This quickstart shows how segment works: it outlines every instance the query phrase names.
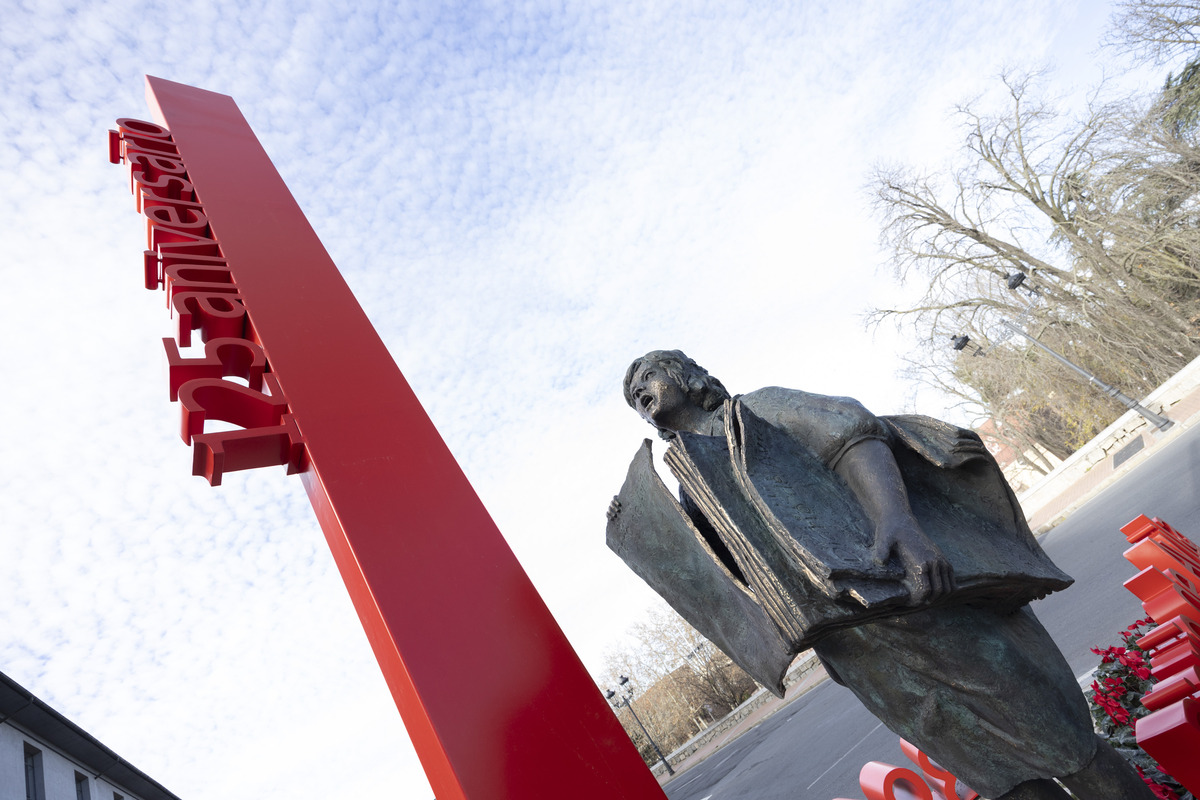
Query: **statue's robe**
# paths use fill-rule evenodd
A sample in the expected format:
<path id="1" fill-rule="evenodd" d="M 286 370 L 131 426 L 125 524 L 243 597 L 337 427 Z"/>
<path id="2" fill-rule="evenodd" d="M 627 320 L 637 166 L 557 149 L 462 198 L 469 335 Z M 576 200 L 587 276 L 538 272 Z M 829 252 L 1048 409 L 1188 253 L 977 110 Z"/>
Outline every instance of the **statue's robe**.
<path id="1" fill-rule="evenodd" d="M 974 433 L 923 416 L 875 417 L 854 400 L 771 387 L 726 402 L 723 429 L 710 437 L 680 432 L 664 458 L 681 485 L 681 502 L 675 502 L 653 469 L 648 440 L 638 452 L 619 497 L 622 512 L 608 525 L 608 545 L 693 625 L 764 686 L 782 697 L 782 678 L 795 654 L 812 646 L 834 679 L 848 687 L 892 730 L 915 744 L 986 797 L 999 795 L 1023 780 L 1069 774 L 1087 764 L 1095 749 L 1087 707 L 1063 657 L 1025 604 L 1072 582 L 1040 550 L 1000 469 Z M 918 523 L 954 566 L 957 589 L 934 605 L 908 607 L 909 588 L 898 560 L 883 565 L 873 562 L 874 529 L 855 496 L 833 468 L 850 448 L 868 438 L 886 442 L 895 455 Z"/>

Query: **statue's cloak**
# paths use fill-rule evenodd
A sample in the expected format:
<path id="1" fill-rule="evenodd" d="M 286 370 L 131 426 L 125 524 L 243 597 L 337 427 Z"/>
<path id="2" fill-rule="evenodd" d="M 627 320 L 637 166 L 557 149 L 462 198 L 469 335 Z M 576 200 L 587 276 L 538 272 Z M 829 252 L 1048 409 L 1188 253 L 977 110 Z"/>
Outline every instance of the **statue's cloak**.
<path id="1" fill-rule="evenodd" d="M 881 438 L 890 444 L 905 482 L 912 510 L 923 530 L 953 565 L 957 589 L 937 604 L 984 604 L 1008 611 L 1071 584 L 1071 578 L 1056 568 L 1033 538 L 1014 495 L 995 462 L 975 433 L 923 416 L 873 417 L 854 401 L 774 388 L 726 402 L 724 436 L 679 433 L 663 458 L 680 483 L 682 504 L 671 496 L 654 469 L 648 439 L 637 452 L 619 496 L 621 511 L 607 528 L 607 544 L 672 607 L 760 683 L 782 697 L 782 679 L 793 657 L 832 630 L 927 608 L 908 606 L 909 589 L 897 558 L 882 566 L 873 560 L 874 528 L 849 486 L 828 465 L 863 438 Z"/>

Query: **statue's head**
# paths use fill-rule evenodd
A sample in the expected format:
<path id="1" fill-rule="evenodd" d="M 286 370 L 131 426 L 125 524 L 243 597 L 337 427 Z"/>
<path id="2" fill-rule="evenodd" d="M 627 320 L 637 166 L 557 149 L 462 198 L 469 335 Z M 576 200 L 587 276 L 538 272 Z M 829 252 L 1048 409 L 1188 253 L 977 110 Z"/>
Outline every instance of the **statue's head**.
<path id="1" fill-rule="evenodd" d="M 627 370 L 623 385 L 626 402 L 649 422 L 658 428 L 662 437 L 668 439 L 673 438 L 672 429 L 664 424 L 664 419 L 671 413 L 671 408 L 659 407 L 677 402 L 687 404 L 710 413 L 731 396 L 720 381 L 679 350 L 655 350 L 634 361 Z M 671 383 L 678 391 L 663 392 L 662 387 L 670 388 Z M 653 384 L 655 380 L 663 382 L 657 389 Z"/>

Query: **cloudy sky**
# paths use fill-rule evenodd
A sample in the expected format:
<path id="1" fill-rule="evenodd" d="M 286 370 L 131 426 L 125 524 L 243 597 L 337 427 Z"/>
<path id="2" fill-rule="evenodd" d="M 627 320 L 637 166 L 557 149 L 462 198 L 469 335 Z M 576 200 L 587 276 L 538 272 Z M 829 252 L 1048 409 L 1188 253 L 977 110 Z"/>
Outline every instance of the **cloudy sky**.
<path id="1" fill-rule="evenodd" d="M 863 188 L 874 163 L 945 164 L 959 146 L 951 105 L 990 90 L 1000 69 L 1055 64 L 1052 87 L 1067 95 L 1095 83 L 1114 60 L 1094 49 L 1112 9 L 1101 1 L 560 3 L 304 2 L 85 3 L 0 0 L 0 159 L 4 374 L 0 396 L 0 668 L 183 798 L 432 796 L 297 479 L 275 469 L 230 475 L 217 490 L 189 474 L 191 454 L 178 438 L 178 408 L 168 401 L 160 339 L 172 330 L 162 297 L 140 288 L 144 224 L 134 209 L 124 169 L 107 164 L 105 132 L 119 116 L 150 118 L 142 88 L 147 73 L 234 96 L 489 510 L 584 661 L 594 672 L 653 596 L 603 546 L 604 511 L 641 439 L 651 433 L 623 403 L 619 383 L 628 361 L 652 348 L 683 348 L 738 393 L 771 384 L 856 396 L 879 414 L 910 410 L 911 389 L 896 377 L 904 332 L 864 330 L 863 312 L 895 295 Z"/>

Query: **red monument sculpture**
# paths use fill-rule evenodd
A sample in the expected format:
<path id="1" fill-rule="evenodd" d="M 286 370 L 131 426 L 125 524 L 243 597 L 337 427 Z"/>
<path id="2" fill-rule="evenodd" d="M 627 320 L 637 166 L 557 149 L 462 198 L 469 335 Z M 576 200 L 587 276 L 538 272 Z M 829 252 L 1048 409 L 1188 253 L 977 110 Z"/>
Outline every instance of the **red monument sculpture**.
<path id="1" fill-rule="evenodd" d="M 1158 683 L 1142 697 L 1142 704 L 1152 712 L 1135 723 L 1138 745 L 1186 789 L 1194 794 L 1200 792 L 1200 767 L 1195 756 L 1200 749 L 1200 581 L 1200 546 L 1161 520 L 1141 515 L 1120 529 L 1131 546 L 1123 554 L 1140 572 L 1123 585 L 1143 601 L 1143 609 L 1157 625 L 1136 643 L 1148 657 L 1152 674 Z"/>
<path id="2" fill-rule="evenodd" d="M 127 164 L 138 208 L 147 217 L 146 288 L 164 288 L 178 325 L 174 339 L 165 339 L 171 397 L 182 403 L 182 438 L 194 447 L 194 472 L 217 486 L 225 472 L 276 464 L 300 476 L 436 796 L 442 800 L 557 796 L 581 800 L 664 796 L 455 461 L 231 97 L 147 76 L 147 98 L 157 123 L 122 118 L 109 136 L 110 161 Z M 205 344 L 204 358 L 183 357 L 194 330 Z M 231 421 L 240 431 L 204 432 L 208 419 Z M 239 375 L 249 386 L 225 379 Z"/>

